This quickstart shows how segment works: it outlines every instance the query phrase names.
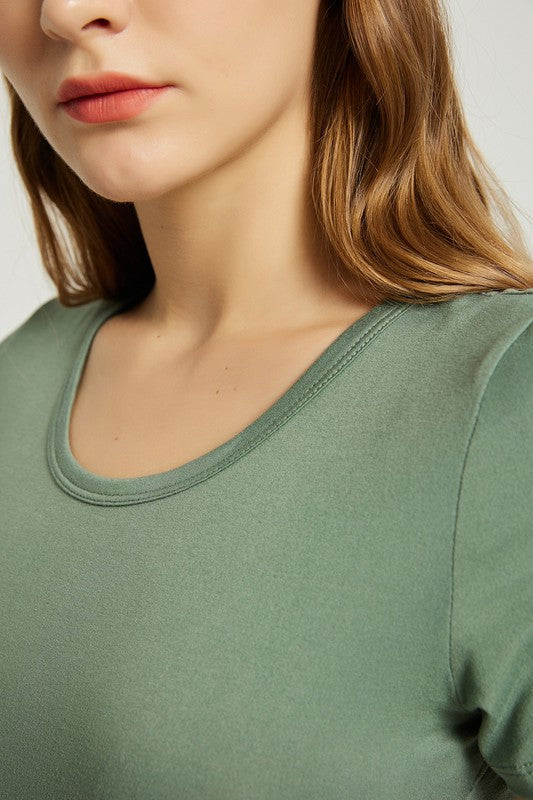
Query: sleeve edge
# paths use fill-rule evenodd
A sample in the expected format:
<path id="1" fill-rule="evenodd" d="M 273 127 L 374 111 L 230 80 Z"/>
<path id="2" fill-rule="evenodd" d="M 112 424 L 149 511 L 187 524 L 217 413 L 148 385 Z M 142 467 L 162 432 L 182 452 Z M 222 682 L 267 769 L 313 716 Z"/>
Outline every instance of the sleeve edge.
<path id="1" fill-rule="evenodd" d="M 472 425 L 467 441 L 459 478 L 457 496 L 455 506 L 452 540 L 449 616 L 448 655 L 448 667 L 454 696 L 461 709 L 469 711 L 462 700 L 454 673 L 453 666 L 453 627 L 454 605 L 455 569 L 455 554 L 458 526 L 459 507 L 462 495 L 463 479 L 472 442 L 480 415 L 482 405 L 492 378 L 497 368 L 516 341 L 533 326 L 533 319 L 529 319 L 521 330 L 519 330 L 494 363 L 489 371 L 474 410 Z M 528 762 L 516 768 L 520 770 L 533 764 L 533 762 Z M 508 769 L 502 766 L 502 770 Z M 518 775 L 524 773 L 518 771 Z"/>

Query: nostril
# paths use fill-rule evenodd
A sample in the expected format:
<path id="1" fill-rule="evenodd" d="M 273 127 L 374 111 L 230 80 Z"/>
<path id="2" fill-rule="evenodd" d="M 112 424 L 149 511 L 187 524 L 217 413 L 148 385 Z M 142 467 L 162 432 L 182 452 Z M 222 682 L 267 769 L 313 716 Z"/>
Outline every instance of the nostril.
<path id="1" fill-rule="evenodd" d="M 109 27 L 110 23 L 109 20 L 103 18 L 99 18 L 99 19 L 94 20 L 84 26 L 84 29 L 95 26 L 102 28 Z"/>

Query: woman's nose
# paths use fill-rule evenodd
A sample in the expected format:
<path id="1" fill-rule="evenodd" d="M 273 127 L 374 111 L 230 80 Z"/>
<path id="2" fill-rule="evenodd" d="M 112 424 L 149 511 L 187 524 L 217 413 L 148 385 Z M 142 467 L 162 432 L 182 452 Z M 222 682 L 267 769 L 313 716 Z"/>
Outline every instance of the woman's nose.
<path id="1" fill-rule="evenodd" d="M 130 16 L 130 8 L 131 0 L 43 0 L 41 7 L 41 15 L 40 22 L 42 30 L 46 35 L 55 40 L 67 40 L 73 42 L 79 41 L 96 31 L 103 31 L 111 33 L 117 33 L 121 31 L 127 26 Z"/>

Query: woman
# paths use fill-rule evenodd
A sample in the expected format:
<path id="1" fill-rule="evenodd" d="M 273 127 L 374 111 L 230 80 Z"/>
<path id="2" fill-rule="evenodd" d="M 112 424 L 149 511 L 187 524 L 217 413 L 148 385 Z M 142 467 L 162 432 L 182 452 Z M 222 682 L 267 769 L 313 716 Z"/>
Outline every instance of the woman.
<path id="1" fill-rule="evenodd" d="M 31 201 L 44 264 L 58 293 L 0 344 L 2 533 L 0 553 L 3 753 L 2 798 L 150 800 L 378 800 L 533 797 L 532 572 L 530 487 L 533 474 L 533 266 L 505 204 L 467 133 L 451 72 L 445 22 L 436 0 L 254 0 L 86 0 L 0 1 L 0 64 L 12 102 L 12 148 Z M 494 221 L 502 209 L 509 224 L 503 233 Z"/>

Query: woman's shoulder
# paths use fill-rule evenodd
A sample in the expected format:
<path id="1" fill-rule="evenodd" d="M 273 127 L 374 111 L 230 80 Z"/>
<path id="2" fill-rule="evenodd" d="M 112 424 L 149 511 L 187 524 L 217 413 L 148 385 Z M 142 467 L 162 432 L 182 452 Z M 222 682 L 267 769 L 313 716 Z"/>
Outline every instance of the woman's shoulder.
<path id="1" fill-rule="evenodd" d="M 467 329 L 473 330 L 477 327 L 484 331 L 502 332 L 508 330 L 511 336 L 516 325 L 520 326 L 528 321 L 533 320 L 533 288 L 521 290 L 515 289 L 495 290 L 476 292 L 466 292 L 448 301 L 433 303 L 413 304 L 412 308 L 416 309 L 417 321 L 422 325 L 435 323 L 435 327 L 443 329 L 445 325 L 449 330 L 461 333 Z"/>
<path id="2" fill-rule="evenodd" d="M 505 373 L 508 379 L 524 387 L 524 395 L 533 398 L 533 289 L 465 293 L 443 302 L 408 303 L 404 309 L 397 306 L 377 324 L 363 364 L 355 364 L 350 373 L 354 382 L 359 382 L 362 365 L 368 368 L 365 378 L 380 386 L 385 395 L 401 398 L 404 404 L 414 404 L 421 415 L 440 413 L 440 420 L 449 419 L 451 425 L 460 425 L 462 419 L 472 417 L 486 392 L 500 396 L 497 375 Z"/>
<path id="3" fill-rule="evenodd" d="M 28 347 L 32 353 L 37 354 L 51 347 L 55 349 L 74 344 L 96 317 L 114 302 L 103 299 L 98 299 L 74 306 L 67 306 L 61 303 L 57 297 L 53 297 L 40 305 L 11 332 L 0 341 L 0 360 L 6 356 L 12 358 L 27 351 Z"/>
<path id="4" fill-rule="evenodd" d="M 444 367 L 451 363 L 476 371 L 491 370 L 515 340 L 529 329 L 533 320 L 533 288 L 524 290 L 508 289 L 463 294 L 449 301 L 410 306 L 410 313 L 404 315 L 406 336 L 411 345 L 410 350 L 412 356 L 416 349 L 422 359 L 436 359 Z M 533 377 L 533 359 L 529 365 Z M 530 338 L 533 348 L 533 334 Z"/>

